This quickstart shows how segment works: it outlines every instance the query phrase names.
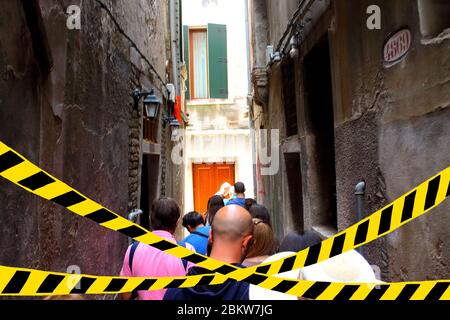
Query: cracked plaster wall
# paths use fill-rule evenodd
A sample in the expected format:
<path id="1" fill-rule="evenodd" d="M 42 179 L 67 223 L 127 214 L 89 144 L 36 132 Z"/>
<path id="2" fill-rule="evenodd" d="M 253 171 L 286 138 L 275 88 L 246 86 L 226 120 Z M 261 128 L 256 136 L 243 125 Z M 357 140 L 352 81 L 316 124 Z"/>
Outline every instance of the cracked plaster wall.
<path id="1" fill-rule="evenodd" d="M 416 0 L 403 0 L 383 1 L 361 0 L 350 4 L 346 1 L 333 1 L 331 10 L 332 18 L 324 30 L 322 25 L 327 18 L 322 17 L 305 40 L 300 51 L 302 55 L 306 54 L 328 29 L 332 63 L 335 130 L 335 149 L 337 184 L 338 229 L 342 230 L 356 222 L 354 186 L 363 177 L 367 185 L 365 212 L 373 213 L 417 185 L 450 165 L 450 125 L 450 43 L 445 29 L 438 38 L 424 39 L 420 32 L 419 14 Z M 450 274 L 450 219 L 448 214 L 450 205 L 448 200 L 428 214 L 414 221 L 395 232 L 364 247 L 363 253 L 370 263 L 381 267 L 383 280 L 393 281 L 437 279 L 447 279 Z M 263 178 L 263 188 L 257 191 L 264 194 L 264 202 L 270 209 L 276 221 L 285 222 L 282 227 L 277 227 L 277 233 L 281 236 L 292 228 L 286 209 L 287 191 L 286 174 L 282 166 L 278 175 Z M 414 37 L 410 51 L 404 60 L 389 68 L 384 68 L 381 54 L 384 42 L 392 32 L 403 26 L 407 26 Z M 269 74 L 269 102 L 268 111 L 258 117 L 258 123 L 266 128 L 284 128 L 279 70 L 276 64 Z M 309 171 L 312 167 L 308 153 L 308 137 L 302 134 L 305 124 L 302 120 L 303 84 L 299 83 L 297 95 L 298 99 L 299 135 L 301 150 L 301 163 L 303 179 L 305 226 L 309 226 Z M 271 1 L 267 1 L 267 18 L 270 30 L 268 44 L 275 43 L 288 20 L 281 7 L 277 10 L 273 9 Z M 382 30 L 370 30 L 366 29 L 367 7 L 372 4 L 379 5 L 382 13 Z M 296 67 L 299 80 L 303 79 L 301 61 Z M 253 43 L 254 51 L 261 47 L 261 43 Z M 260 26 L 261 21 L 253 21 L 254 26 Z M 265 34 L 253 38 L 264 38 Z"/>
<path id="2" fill-rule="evenodd" d="M 0 1 L 0 139 L 46 170 L 91 198 L 122 215 L 126 215 L 130 207 L 137 207 L 138 158 L 132 156 L 131 147 L 136 147 L 135 139 L 139 139 L 139 114 L 132 110 L 131 92 L 143 77 L 149 77 L 145 84 L 157 84 L 142 61 L 132 56 L 128 43 L 117 31 L 109 17 L 92 1 L 43 0 L 39 2 L 54 63 L 53 69 L 47 79 L 42 76 L 33 49 L 21 1 Z M 126 245 L 126 237 L 81 218 L 58 206 L 42 200 L 1 179 L 0 187 L 0 264 L 65 272 L 69 265 L 78 265 L 83 273 L 111 275 L 119 274 Z M 166 46 L 166 9 L 164 1 L 113 1 L 104 0 L 125 30 L 154 65 L 161 75 L 165 76 Z M 67 30 L 65 9 L 71 4 L 81 4 L 81 30 Z M 139 70 L 139 76 L 132 72 L 132 68 Z"/>

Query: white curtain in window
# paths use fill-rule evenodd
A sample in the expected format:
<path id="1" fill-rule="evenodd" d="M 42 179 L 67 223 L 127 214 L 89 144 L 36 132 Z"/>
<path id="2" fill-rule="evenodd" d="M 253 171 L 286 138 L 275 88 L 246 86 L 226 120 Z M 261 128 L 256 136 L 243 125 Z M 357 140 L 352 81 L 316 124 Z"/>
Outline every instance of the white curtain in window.
<path id="1" fill-rule="evenodd" d="M 194 82 L 194 98 L 207 98 L 207 32 L 193 32 L 193 44 Z"/>

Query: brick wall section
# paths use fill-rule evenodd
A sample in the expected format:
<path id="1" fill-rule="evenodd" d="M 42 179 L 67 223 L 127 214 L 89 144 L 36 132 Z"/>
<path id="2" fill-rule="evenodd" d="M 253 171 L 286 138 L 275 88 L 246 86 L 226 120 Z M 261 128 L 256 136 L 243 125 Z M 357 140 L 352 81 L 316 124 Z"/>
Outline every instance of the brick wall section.
<path id="1" fill-rule="evenodd" d="M 129 188 L 128 213 L 139 207 L 138 199 L 139 179 L 140 138 L 142 110 L 141 108 L 135 109 L 133 100 L 131 101 L 129 107 L 129 121 L 130 125 L 129 134 L 129 153 L 128 188 Z M 140 87 L 139 79 L 140 77 L 140 71 L 132 63 L 132 71 L 130 79 L 130 92 Z"/>

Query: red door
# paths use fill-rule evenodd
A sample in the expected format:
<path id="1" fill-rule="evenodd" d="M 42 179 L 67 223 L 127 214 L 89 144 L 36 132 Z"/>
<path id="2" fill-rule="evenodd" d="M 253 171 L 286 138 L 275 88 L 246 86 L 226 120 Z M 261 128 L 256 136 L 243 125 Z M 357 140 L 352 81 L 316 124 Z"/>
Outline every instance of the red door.
<path id="1" fill-rule="evenodd" d="M 207 203 L 209 198 L 219 191 L 221 185 L 226 182 L 227 182 L 234 186 L 235 180 L 235 164 L 193 164 L 193 177 L 194 199 L 194 210 L 204 214 L 207 209 Z"/>

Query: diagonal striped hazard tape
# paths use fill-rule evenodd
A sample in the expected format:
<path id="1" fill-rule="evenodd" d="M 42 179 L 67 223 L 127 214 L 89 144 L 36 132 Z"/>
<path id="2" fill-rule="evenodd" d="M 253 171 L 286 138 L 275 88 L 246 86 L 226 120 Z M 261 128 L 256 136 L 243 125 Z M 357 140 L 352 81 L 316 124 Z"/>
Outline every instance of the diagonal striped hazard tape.
<path id="1" fill-rule="evenodd" d="M 269 279 L 267 276 L 314 264 L 366 244 L 391 232 L 422 215 L 443 202 L 450 193 L 450 167 L 424 182 L 414 189 L 396 200 L 387 206 L 338 234 L 296 254 L 267 264 L 242 269 L 234 266 L 193 252 L 157 236 L 150 232 L 98 204 L 33 164 L 11 148 L 0 142 L 0 176 L 41 197 L 59 204 L 79 215 L 90 219 L 104 227 L 119 232 L 136 240 L 147 244 L 180 258 L 185 259 L 211 271 L 226 275 L 230 278 L 240 281 L 245 281 L 257 285 Z"/>
<path id="2" fill-rule="evenodd" d="M 160 250 L 164 251 L 177 257 L 185 259 L 209 270 L 224 274 L 240 269 L 238 268 L 193 252 L 183 247 L 166 240 L 141 227 L 111 211 L 78 192 L 74 189 L 41 169 L 29 161 L 11 148 L 0 142 L 0 176 L 1 176 L 28 191 L 43 198 L 54 202 L 83 217 L 88 218 L 104 227 L 121 233 L 136 240 L 150 245 Z"/>
<path id="3" fill-rule="evenodd" d="M 297 253 L 274 262 L 248 268 L 256 272 L 268 274 L 275 274 L 302 267 L 312 265 L 369 243 L 390 233 L 426 213 L 443 202 L 450 194 L 450 167 L 447 168 L 397 199 L 388 205 L 336 235 L 325 240 L 318 244 L 303 250 Z"/>
<path id="4" fill-rule="evenodd" d="M 165 288 L 184 288 L 199 285 L 218 285 L 230 280 L 227 276 L 219 274 L 209 275 L 199 275 L 187 277 L 170 277 L 150 278 L 79 275 L 0 266 L 0 296 L 41 296 L 79 294 L 116 294 L 144 290 L 159 290 Z M 407 282 L 395 283 L 353 283 L 349 284 L 294 280 L 272 277 L 272 284 L 263 286 L 269 289 L 290 294 L 299 297 L 317 300 L 429 300 L 433 301 L 442 300 L 450 300 L 450 280 L 440 281 Z M 295 286 L 285 284 L 291 281 Z"/>

